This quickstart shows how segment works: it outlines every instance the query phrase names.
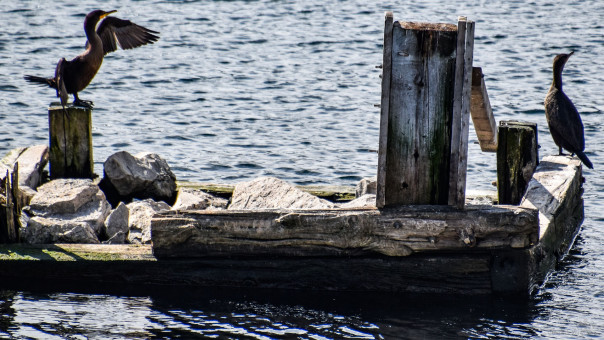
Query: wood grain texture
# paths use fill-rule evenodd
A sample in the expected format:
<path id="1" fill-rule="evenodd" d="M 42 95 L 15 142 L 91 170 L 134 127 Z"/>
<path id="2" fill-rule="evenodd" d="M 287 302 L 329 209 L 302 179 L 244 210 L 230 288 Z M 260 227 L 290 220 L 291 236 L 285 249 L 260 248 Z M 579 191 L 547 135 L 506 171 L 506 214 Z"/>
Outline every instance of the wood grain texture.
<path id="1" fill-rule="evenodd" d="M 395 22 L 393 30 L 392 68 L 386 154 L 385 205 L 420 204 L 447 204 L 451 128 L 451 116 L 453 101 L 453 87 L 457 32 L 448 25 L 427 25 L 415 23 Z"/>
<path id="2" fill-rule="evenodd" d="M 50 149 L 49 153 L 50 171 L 50 176 L 52 179 L 59 178 L 93 178 L 93 172 L 92 126 L 91 109 L 73 106 L 68 106 L 64 109 L 59 105 L 52 105 L 49 109 L 49 119 Z"/>
<path id="3" fill-rule="evenodd" d="M 510 121 L 501 121 L 498 131 L 497 170 L 497 183 L 499 203 L 504 204 L 519 204 L 533 175 L 534 170 L 538 163 L 537 125 L 534 123 Z"/>
<path id="4" fill-rule="evenodd" d="M 378 154 L 377 183 L 376 202 L 376 206 L 380 208 L 384 207 L 386 203 L 386 172 L 388 141 L 388 132 L 390 109 L 390 93 L 392 70 L 392 52 L 393 12 L 386 12 L 385 17 L 385 21 L 383 47 L 382 80 L 381 89 L 382 87 L 381 99 L 380 128 Z"/>
<path id="5" fill-rule="evenodd" d="M 497 126 L 490 103 L 481 67 L 474 67 L 472 73 L 471 112 L 472 120 L 481 149 L 484 152 L 497 152 Z"/>
<path id="6" fill-rule="evenodd" d="M 537 241 L 537 216 L 534 210 L 505 206 L 475 206 L 464 211 L 445 207 L 409 206 L 404 208 L 378 209 L 285 210 L 243 211 L 207 211 L 158 214 L 152 220 L 152 235 L 154 254 L 159 258 L 187 257 L 274 256 L 364 256 L 370 255 L 407 256 L 413 253 L 455 250 L 473 250 L 524 246 Z"/>

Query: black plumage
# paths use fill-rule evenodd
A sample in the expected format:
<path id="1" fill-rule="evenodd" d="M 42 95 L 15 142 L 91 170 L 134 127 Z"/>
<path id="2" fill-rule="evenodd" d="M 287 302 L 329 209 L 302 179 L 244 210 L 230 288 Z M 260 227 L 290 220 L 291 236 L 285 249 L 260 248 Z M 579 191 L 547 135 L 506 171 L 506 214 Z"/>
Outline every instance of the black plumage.
<path id="1" fill-rule="evenodd" d="M 53 79 L 27 75 L 23 78 L 30 82 L 40 84 L 56 89 L 57 95 L 60 99 L 63 106 L 67 105 L 68 94 L 74 94 L 74 105 L 92 107 L 92 102 L 80 100 L 77 94 L 88 86 L 100 68 L 105 55 L 116 50 L 118 45 L 123 49 L 130 49 L 155 42 L 159 39 L 158 32 L 140 26 L 130 21 L 107 16 L 117 11 L 108 11 L 96 10 L 87 14 L 84 23 L 84 28 L 87 39 L 86 50 L 68 62 L 64 57 L 58 62 Z"/>
<path id="2" fill-rule="evenodd" d="M 593 169 L 593 165 L 584 152 L 585 147 L 584 132 L 584 127 L 580 115 L 572 102 L 563 91 L 562 80 L 562 72 L 566 62 L 573 53 L 566 54 L 559 54 L 554 58 L 553 67 L 553 81 L 548 93 L 544 101 L 546 117 L 552 138 L 559 148 L 559 154 L 563 155 L 562 149 L 565 149 L 572 154 L 576 154 L 588 168 Z"/>

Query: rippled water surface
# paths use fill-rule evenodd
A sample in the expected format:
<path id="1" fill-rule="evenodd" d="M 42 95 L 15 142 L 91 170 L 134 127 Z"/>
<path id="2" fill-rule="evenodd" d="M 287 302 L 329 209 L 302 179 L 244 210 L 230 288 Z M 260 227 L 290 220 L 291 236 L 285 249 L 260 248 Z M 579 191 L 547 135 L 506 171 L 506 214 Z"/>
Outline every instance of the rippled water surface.
<path id="1" fill-rule="evenodd" d="M 228 291 L 68 293 L 3 291 L 0 297 L 0 330 L 5 337 L 28 338 L 115 338 L 220 337 L 260 339 L 281 338 L 321 339 L 332 338 L 376 339 L 387 338 L 599 338 L 604 332 L 604 248 L 602 202 L 604 198 L 602 125 L 604 73 L 604 1 L 569 1 L 334 1 L 109 1 L 103 2 L 103 10 L 118 9 L 116 15 L 161 32 L 161 40 L 153 45 L 109 55 L 91 85 L 79 95 L 95 103 L 93 118 L 95 172 L 102 173 L 102 162 L 115 151 L 155 151 L 166 159 L 180 180 L 235 182 L 269 174 L 299 184 L 355 184 L 358 179 L 376 174 L 379 115 L 380 71 L 384 10 L 394 10 L 396 20 L 455 23 L 460 14 L 476 21 L 475 66 L 482 66 L 496 119 L 528 120 L 539 124 L 540 155 L 557 153 L 544 118 L 542 102 L 551 81 L 551 61 L 555 54 L 576 50 L 564 70 L 565 90 L 581 112 L 585 126 L 587 150 L 596 170 L 585 170 L 585 224 L 571 252 L 536 298 L 528 302 L 501 301 L 489 298 L 456 300 L 434 297 L 297 294 L 289 292 L 232 292 Z M 55 99 L 53 90 L 25 84 L 23 74 L 51 76 L 60 57 L 72 58 L 84 48 L 83 15 L 99 6 L 97 1 L 3 1 L 0 12 L 0 154 L 15 147 L 48 142 L 47 105 Z M 469 187 L 488 190 L 496 177 L 494 155 L 480 152 L 471 128 L 469 158 Z"/>

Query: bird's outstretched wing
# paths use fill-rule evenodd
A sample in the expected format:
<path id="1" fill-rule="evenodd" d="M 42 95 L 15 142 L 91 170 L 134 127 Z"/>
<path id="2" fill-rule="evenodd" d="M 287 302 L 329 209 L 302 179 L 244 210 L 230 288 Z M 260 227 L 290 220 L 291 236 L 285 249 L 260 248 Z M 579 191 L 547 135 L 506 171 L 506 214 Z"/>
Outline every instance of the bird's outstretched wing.
<path id="1" fill-rule="evenodd" d="M 130 49 L 155 42 L 159 39 L 158 32 L 146 28 L 131 22 L 131 21 L 109 16 L 104 19 L 99 25 L 97 29 L 97 33 L 100 37 L 103 44 L 104 54 L 116 51 L 118 43 L 122 49 Z"/>

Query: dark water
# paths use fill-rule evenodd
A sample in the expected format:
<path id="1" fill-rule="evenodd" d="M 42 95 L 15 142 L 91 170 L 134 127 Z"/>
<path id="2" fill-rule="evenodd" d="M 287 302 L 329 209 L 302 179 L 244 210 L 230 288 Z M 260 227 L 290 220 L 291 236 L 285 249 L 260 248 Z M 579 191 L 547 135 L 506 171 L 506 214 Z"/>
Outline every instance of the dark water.
<path id="1" fill-rule="evenodd" d="M 0 331 L 4 337 L 73 339 L 222 337 L 258 339 L 281 338 L 321 339 L 334 338 L 372 339 L 391 338 L 600 338 L 604 330 L 604 236 L 604 218 L 600 207 L 604 196 L 604 181 L 599 169 L 604 169 L 604 138 L 601 133 L 604 107 L 604 1 L 438 1 L 404 2 L 332 1 L 112 1 L 102 2 L 105 10 L 118 9 L 117 15 L 161 32 L 159 43 L 130 51 L 119 51 L 107 57 L 97 77 L 80 96 L 94 101 L 93 125 L 96 172 L 102 174 L 102 162 L 115 151 L 155 151 L 167 159 L 180 180 L 235 182 L 269 174 L 300 184 L 351 184 L 363 177 L 375 174 L 379 119 L 380 73 L 383 12 L 392 9 L 397 20 L 455 23 L 460 14 L 476 22 L 475 65 L 482 67 L 496 119 L 528 120 L 539 124 L 540 155 L 557 153 L 544 118 L 542 102 L 551 81 L 551 61 L 555 54 L 575 50 L 564 72 L 565 89 L 583 115 L 588 155 L 597 170 L 585 170 L 585 223 L 570 254 L 533 301 L 523 302 L 488 298 L 466 299 L 396 296 L 276 292 L 206 290 L 184 291 L 104 292 L 74 289 L 72 293 L 61 292 L 3 291 L 0 300 Z M 76 56 L 83 48 L 82 16 L 99 5 L 88 0 L 74 3 L 63 1 L 2 1 L 0 15 L 0 153 L 19 146 L 48 142 L 46 106 L 55 99 L 53 91 L 28 85 L 21 79 L 24 74 L 51 76 L 59 58 Z M 469 188 L 490 189 L 495 176 L 495 155 L 480 152 L 471 127 L 469 158 Z"/>

